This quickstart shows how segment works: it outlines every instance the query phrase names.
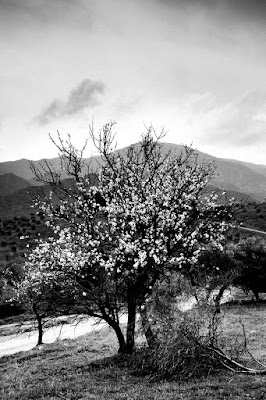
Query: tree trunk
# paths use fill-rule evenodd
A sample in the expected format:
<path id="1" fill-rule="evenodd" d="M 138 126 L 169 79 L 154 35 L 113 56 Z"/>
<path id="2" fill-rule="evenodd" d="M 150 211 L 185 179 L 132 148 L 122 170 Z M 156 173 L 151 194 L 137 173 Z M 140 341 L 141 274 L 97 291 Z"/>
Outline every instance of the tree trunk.
<path id="1" fill-rule="evenodd" d="M 157 340 L 156 336 L 152 330 L 149 322 L 147 314 L 147 310 L 145 306 L 142 309 L 140 306 L 140 311 L 142 326 L 144 332 L 148 345 L 150 348 L 154 346 L 156 344 Z"/>
<path id="2" fill-rule="evenodd" d="M 119 343 L 119 347 L 118 352 L 119 353 L 123 354 L 126 353 L 126 345 L 125 341 L 124 336 L 119 325 L 120 324 L 115 324 L 111 327 L 113 328 L 115 332 Z"/>
<path id="3" fill-rule="evenodd" d="M 259 301 L 260 299 L 258 290 L 257 290 L 253 288 L 252 291 L 254 293 L 256 301 Z"/>
<path id="4" fill-rule="evenodd" d="M 37 321 L 38 333 L 38 337 L 37 346 L 43 344 L 43 326 L 42 322 L 43 316 L 41 316 L 38 312 L 38 310 L 36 304 L 33 304 L 33 310 L 36 316 Z"/>
<path id="5" fill-rule="evenodd" d="M 219 314 L 220 312 L 220 302 L 224 293 L 228 286 L 228 284 L 224 284 L 220 289 L 216 297 L 215 298 L 215 310 L 216 314 Z"/>
<path id="6" fill-rule="evenodd" d="M 124 354 L 122 353 L 126 353 L 126 344 L 125 339 L 120 327 L 119 323 L 111 318 L 107 315 L 105 315 L 103 319 L 107 322 L 110 327 L 115 331 L 118 341 L 119 345 L 119 349 L 118 352 Z"/>
<path id="7" fill-rule="evenodd" d="M 38 329 L 38 340 L 37 345 L 39 345 L 43 344 L 43 330 L 42 321 L 42 317 L 38 316 L 37 315 Z"/>
<path id="8" fill-rule="evenodd" d="M 126 353 L 130 354 L 133 352 L 135 345 L 135 335 L 136 315 L 136 304 L 134 292 L 134 288 L 129 288 L 128 293 L 128 319 L 127 326 L 126 347 Z"/>

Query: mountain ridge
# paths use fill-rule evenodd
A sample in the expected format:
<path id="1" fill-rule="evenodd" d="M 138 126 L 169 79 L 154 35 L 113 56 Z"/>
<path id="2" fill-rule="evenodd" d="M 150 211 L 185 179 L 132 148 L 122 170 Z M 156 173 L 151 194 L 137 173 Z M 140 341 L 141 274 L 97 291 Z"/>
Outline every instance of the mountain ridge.
<path id="1" fill-rule="evenodd" d="M 257 164 L 231 159 L 219 158 L 195 149 L 199 162 L 213 162 L 216 166 L 216 176 L 211 180 L 211 184 L 218 188 L 225 190 L 233 191 L 247 195 L 254 200 L 260 202 L 266 199 L 266 165 L 261 164 Z M 0 193 L 11 194 L 16 191 L 10 187 L 6 193 L 1 186 L 1 180 L 4 180 L 3 175 L 12 174 L 22 179 L 21 185 L 36 186 L 39 184 L 34 179 L 34 173 L 30 165 L 31 162 L 37 168 L 42 168 L 42 164 L 46 162 L 52 164 L 56 172 L 61 171 L 61 165 L 59 157 L 54 158 L 31 161 L 24 158 L 17 160 L 0 163 Z M 163 142 L 161 150 L 163 155 L 170 151 L 179 154 L 184 149 L 183 145 Z M 90 164 L 92 169 L 96 170 L 98 165 L 101 164 L 101 157 L 98 155 L 91 157 L 84 159 L 86 167 Z M 128 147 L 115 150 L 115 153 L 125 154 Z M 67 177 L 65 173 L 62 176 L 63 179 Z M 137 143 L 132 146 L 140 145 Z"/>

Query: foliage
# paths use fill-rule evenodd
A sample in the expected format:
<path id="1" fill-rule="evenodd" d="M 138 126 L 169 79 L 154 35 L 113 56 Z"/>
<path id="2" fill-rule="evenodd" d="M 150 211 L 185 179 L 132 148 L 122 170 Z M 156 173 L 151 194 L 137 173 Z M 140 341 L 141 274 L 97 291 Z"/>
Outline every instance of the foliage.
<path id="1" fill-rule="evenodd" d="M 240 240 L 235 246 L 234 251 L 234 255 L 235 259 L 239 262 L 239 271 L 237 276 L 234 280 L 234 284 L 241 287 L 245 290 L 252 290 L 256 298 L 259 299 L 259 293 L 266 291 L 266 240 L 258 236 L 254 236 L 244 239 Z"/>
<path id="2" fill-rule="evenodd" d="M 193 270 L 191 273 L 191 280 L 193 284 L 194 292 L 197 301 L 203 300 L 213 304 L 216 309 L 216 312 L 220 313 L 220 306 L 225 292 L 234 282 L 239 273 L 239 261 L 234 256 L 234 245 L 229 242 L 224 246 L 223 251 L 214 249 L 208 249 L 201 254 L 198 265 Z"/>
<path id="3" fill-rule="evenodd" d="M 36 214 L 32 212 L 30 218 L 24 216 L 11 219 L 0 220 L 0 233 L 1 237 L 0 248 L 0 318 L 5 318 L 9 316 L 24 312 L 24 304 L 12 303 L 8 301 L 13 295 L 13 284 L 23 277 L 23 264 L 25 261 L 25 253 L 36 246 L 36 239 L 41 237 L 43 238 L 51 236 L 52 232 L 45 224 L 41 215 L 36 216 Z"/>
<path id="4" fill-rule="evenodd" d="M 17 305 L 19 304 L 23 306 L 24 310 L 34 314 L 38 325 L 38 340 L 37 344 L 41 344 L 43 340 L 43 325 L 46 317 L 56 316 L 70 313 L 73 307 L 74 301 L 73 293 L 70 286 L 65 289 L 60 280 L 60 276 L 55 277 L 56 270 L 55 272 L 51 267 L 51 274 L 46 274 L 45 279 L 41 277 L 44 259 L 44 254 L 47 249 L 44 247 L 37 247 L 29 254 L 27 259 L 24 263 L 21 271 L 16 277 L 11 269 L 7 270 L 5 276 L 9 276 L 6 282 L 10 281 L 10 285 L 13 293 L 12 303 Z M 50 254 L 46 260 L 47 266 L 51 265 Z M 38 267 L 34 264 L 37 260 L 39 258 L 39 263 Z M 34 263 L 30 263 L 32 259 L 34 259 Z M 51 238 L 47 240 L 53 241 L 53 239 Z M 39 243 L 44 243 L 41 239 Z"/>
<path id="5" fill-rule="evenodd" d="M 238 224 L 241 223 L 245 226 L 256 229 L 266 232 L 266 202 L 258 203 L 250 201 L 246 201 L 241 206 L 236 214 L 236 219 Z M 243 235 L 243 231 L 240 231 L 241 236 Z"/>
<path id="6" fill-rule="evenodd" d="M 76 150 L 70 139 L 63 141 L 60 136 L 57 145 L 60 154 L 62 167 L 75 182 L 70 186 L 63 185 L 59 175 L 46 163 L 43 175 L 39 170 L 35 171 L 37 178 L 49 180 L 53 191 L 45 202 L 37 201 L 36 206 L 50 218 L 48 223 L 55 235 L 47 241 L 40 241 L 35 250 L 29 255 L 25 268 L 33 278 L 34 285 L 42 294 L 42 288 L 55 284 L 71 292 L 77 305 L 90 315 L 104 319 L 116 332 L 121 352 L 132 352 L 134 345 L 134 339 L 137 310 L 149 300 L 155 284 L 168 272 L 176 271 L 187 276 L 197 263 L 202 252 L 210 247 L 222 249 L 231 216 L 232 204 L 226 205 L 218 202 L 217 194 L 213 193 L 204 196 L 205 187 L 214 174 L 214 164 L 199 163 L 195 150 L 187 147 L 178 155 L 169 153 L 163 156 L 159 140 L 163 135 L 158 136 L 150 127 L 137 145 L 131 146 L 123 153 L 113 152 L 113 122 L 105 125 L 97 137 L 91 127 L 91 135 L 98 150 L 103 158 L 97 174 L 97 186 L 91 182 L 90 175 L 84 173 L 83 151 Z M 119 315 L 124 311 L 128 314 L 127 332 L 124 338 L 119 322 Z M 25 286 L 30 288 L 33 282 L 29 281 Z"/>

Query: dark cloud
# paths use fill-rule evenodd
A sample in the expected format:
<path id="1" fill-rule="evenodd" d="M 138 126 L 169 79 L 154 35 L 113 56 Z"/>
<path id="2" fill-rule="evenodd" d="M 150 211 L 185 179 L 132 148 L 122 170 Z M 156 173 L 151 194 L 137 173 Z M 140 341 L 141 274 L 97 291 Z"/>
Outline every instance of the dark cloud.
<path id="1" fill-rule="evenodd" d="M 88 25 L 89 15 L 88 10 L 80 0 L 0 0 L 0 15 L 4 18 L 10 21 L 15 25 L 29 21 L 35 21 L 38 23 L 54 23 L 59 24 L 66 20 L 70 23 L 75 23 L 77 16 L 79 17 L 86 18 Z"/>
<path id="2" fill-rule="evenodd" d="M 192 7 L 210 12 L 218 13 L 222 12 L 226 13 L 230 17 L 234 18 L 238 18 L 244 17 L 247 19 L 256 19 L 260 20 L 266 17 L 266 0 L 157 0 L 161 3 L 169 6 L 187 8 Z"/>
<path id="3" fill-rule="evenodd" d="M 103 94 L 105 90 L 105 86 L 102 82 L 98 81 L 93 81 L 89 79 L 84 79 L 81 83 L 76 86 L 70 93 L 67 100 L 63 101 L 58 99 L 53 100 L 35 119 L 41 124 L 44 125 L 54 119 L 65 116 L 74 115 L 88 107 L 92 107 L 96 106 L 99 102 L 99 95 Z"/>
<path id="4" fill-rule="evenodd" d="M 52 103 L 43 110 L 35 119 L 37 121 L 42 125 L 46 125 L 49 121 L 57 118 L 63 115 L 64 113 L 64 103 L 61 101 L 57 99 L 55 99 Z"/>
<path id="5" fill-rule="evenodd" d="M 102 82 L 92 81 L 88 79 L 84 79 L 78 86 L 72 90 L 70 94 L 67 102 L 65 106 L 65 114 L 74 114 L 80 111 L 89 106 L 95 106 L 98 102 L 97 94 L 103 94 L 105 87 Z"/>

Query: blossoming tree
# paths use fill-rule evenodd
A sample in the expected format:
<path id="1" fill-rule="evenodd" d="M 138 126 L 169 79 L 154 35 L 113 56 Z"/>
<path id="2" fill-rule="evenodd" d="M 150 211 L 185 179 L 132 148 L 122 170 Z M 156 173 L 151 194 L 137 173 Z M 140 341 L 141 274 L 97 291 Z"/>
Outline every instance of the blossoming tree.
<path id="1" fill-rule="evenodd" d="M 229 228 L 230 208 L 219 203 L 214 193 L 204 194 L 206 186 L 214 173 L 214 166 L 210 163 L 199 162 L 195 150 L 185 146 L 181 154 L 164 153 L 161 142 L 162 134 L 157 136 L 153 129 L 149 128 L 138 144 L 130 146 L 123 152 L 113 151 L 113 122 L 104 126 L 97 137 L 92 127 L 90 133 L 101 156 L 95 185 L 91 183 L 91 175 L 84 171 L 83 153 L 76 150 L 70 140 L 64 141 L 59 137 L 58 147 L 62 166 L 74 183 L 66 186 L 51 168 L 43 174 L 35 169 L 36 176 L 40 179 L 47 178 L 53 190 L 53 194 L 44 201 L 39 201 L 35 204 L 47 215 L 49 224 L 53 228 L 55 235 L 47 241 L 41 241 L 28 257 L 25 268 L 29 269 L 41 286 L 45 282 L 57 282 L 61 287 L 71 291 L 78 309 L 92 316 L 103 319 L 114 329 L 118 339 L 120 352 L 132 352 L 134 347 L 137 310 L 145 308 L 145 303 L 152 293 L 155 284 L 168 272 L 177 271 L 189 276 L 197 264 L 201 252 L 210 247 L 222 248 L 226 232 Z M 127 327 L 125 336 L 119 322 L 119 317 L 123 311 L 127 313 Z M 57 202 L 53 198 L 55 192 L 58 196 Z"/>
<path id="2" fill-rule="evenodd" d="M 58 273 L 52 268 L 54 254 L 50 250 L 50 243 L 53 243 L 51 238 L 47 243 L 40 241 L 37 247 L 28 256 L 27 260 L 24 264 L 23 269 L 19 278 L 15 279 L 11 276 L 12 282 L 12 301 L 16 303 L 22 303 L 24 307 L 34 314 L 37 325 L 38 335 L 37 345 L 43 344 L 43 337 L 44 325 L 47 317 L 53 317 L 69 313 L 74 304 L 73 299 L 73 288 L 69 285 L 67 289 L 63 286 Z"/>

